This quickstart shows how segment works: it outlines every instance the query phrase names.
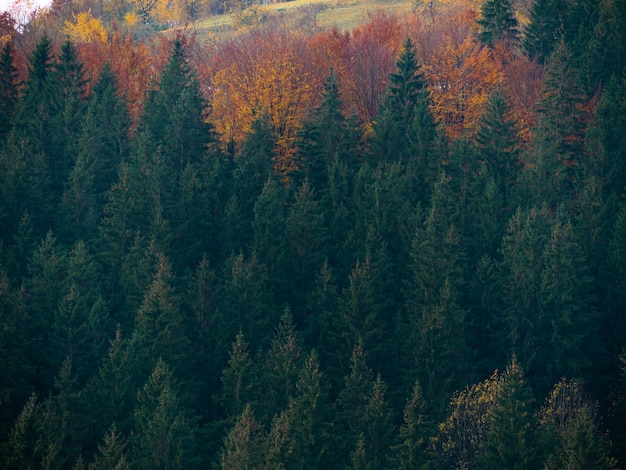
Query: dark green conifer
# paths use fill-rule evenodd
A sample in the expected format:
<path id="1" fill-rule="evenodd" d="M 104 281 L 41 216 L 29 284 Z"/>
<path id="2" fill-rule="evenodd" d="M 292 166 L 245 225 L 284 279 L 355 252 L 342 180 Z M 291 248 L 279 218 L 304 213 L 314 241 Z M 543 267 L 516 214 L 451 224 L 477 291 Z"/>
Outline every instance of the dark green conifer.
<path id="1" fill-rule="evenodd" d="M 518 24 L 511 0 L 486 0 L 481 9 L 481 15 L 477 22 L 481 29 L 479 36 L 482 43 L 491 47 L 503 40 L 509 47 L 515 45 L 519 36 Z"/>
<path id="2" fill-rule="evenodd" d="M 14 55 L 15 47 L 13 41 L 6 41 L 2 49 L 2 53 L 0 56 L 0 142 L 3 142 L 6 136 L 12 128 L 18 102 L 18 75 L 17 70 L 14 64 Z"/>
<path id="3" fill-rule="evenodd" d="M 528 57 L 541 63 L 545 62 L 564 33 L 563 28 L 564 15 L 566 6 L 562 0 L 535 0 L 530 11 L 530 22 L 524 31 L 523 47 Z"/>
<path id="4" fill-rule="evenodd" d="M 198 463 L 198 458 L 196 438 L 196 427 L 194 418 L 189 417 L 180 386 L 174 378 L 170 369 L 162 359 L 158 359 L 155 364 L 154 369 L 148 380 L 137 394 L 137 405 L 135 409 L 133 429 L 130 436 L 130 452 L 134 465 L 138 468 L 166 469 L 181 470 L 195 467 Z"/>
<path id="5" fill-rule="evenodd" d="M 532 393 L 524 378 L 524 373 L 514 357 L 510 363 L 496 392 L 494 405 L 489 414 L 489 428 L 485 436 L 485 441 L 482 449 L 477 459 L 478 468 L 490 469 L 495 468 L 520 469 L 534 469 L 541 465 L 541 457 L 537 432 L 537 425 L 534 414 Z"/>

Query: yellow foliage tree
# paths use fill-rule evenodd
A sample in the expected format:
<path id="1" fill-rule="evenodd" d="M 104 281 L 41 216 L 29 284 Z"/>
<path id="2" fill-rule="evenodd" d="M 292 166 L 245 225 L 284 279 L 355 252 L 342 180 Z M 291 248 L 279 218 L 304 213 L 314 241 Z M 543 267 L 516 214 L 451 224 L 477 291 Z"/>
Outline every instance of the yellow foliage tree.
<path id="1" fill-rule="evenodd" d="M 482 445 L 489 426 L 490 412 L 493 410 L 498 392 L 502 384 L 503 376 L 496 371 L 493 375 L 484 381 L 473 385 L 454 395 L 449 403 L 451 411 L 447 420 L 439 425 L 439 430 L 434 442 L 447 468 L 471 468 L 472 464 Z"/>
<path id="2" fill-rule="evenodd" d="M 64 31 L 74 43 L 91 43 L 93 42 L 106 43 L 108 35 L 108 31 L 103 25 L 100 19 L 93 18 L 90 10 L 74 16 L 74 22 L 66 21 L 65 24 Z"/>

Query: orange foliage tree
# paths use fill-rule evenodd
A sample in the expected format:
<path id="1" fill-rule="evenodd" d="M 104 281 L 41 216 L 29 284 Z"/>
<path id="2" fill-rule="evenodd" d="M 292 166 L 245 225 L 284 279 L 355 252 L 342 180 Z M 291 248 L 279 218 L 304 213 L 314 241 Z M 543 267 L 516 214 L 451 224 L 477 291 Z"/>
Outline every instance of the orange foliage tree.
<path id="1" fill-rule="evenodd" d="M 99 39 L 76 43 L 78 53 L 89 81 L 88 86 L 95 83 L 105 62 L 109 62 L 112 71 L 117 78 L 119 93 L 125 97 L 132 120 L 135 124 L 141 112 L 145 95 L 158 72 L 154 65 L 156 59 L 144 42 L 134 40 L 133 36 L 121 34 L 117 29 L 105 39 L 101 37 Z"/>
<path id="2" fill-rule="evenodd" d="M 503 77 L 500 63 L 494 59 L 492 51 L 488 48 L 482 47 L 472 35 L 468 35 L 460 43 L 448 34 L 425 68 L 425 74 L 429 83 L 435 116 L 444 123 L 448 134 L 455 138 L 464 135 L 472 135 L 476 130 L 479 119 L 482 114 L 489 95 L 495 87 L 502 83 Z"/>
<path id="3" fill-rule="evenodd" d="M 295 139 L 305 117 L 319 97 L 323 81 L 322 74 L 311 66 L 310 55 L 302 36 L 284 31 L 266 30 L 251 32 L 223 46 L 215 60 L 212 101 L 212 114 L 216 128 L 221 134 L 226 143 L 239 143 L 250 130 L 253 120 L 266 115 L 277 138 L 275 170 L 280 174 L 288 174 L 294 167 Z"/>

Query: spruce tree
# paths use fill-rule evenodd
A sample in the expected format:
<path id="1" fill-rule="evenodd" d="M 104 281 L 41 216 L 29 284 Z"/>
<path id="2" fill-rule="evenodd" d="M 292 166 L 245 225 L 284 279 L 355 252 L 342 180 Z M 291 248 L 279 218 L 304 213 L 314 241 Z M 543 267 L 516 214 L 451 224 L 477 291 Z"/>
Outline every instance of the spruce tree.
<path id="1" fill-rule="evenodd" d="M 388 162 L 394 162 L 400 159 L 405 160 L 414 156 L 409 155 L 408 142 L 409 129 L 420 112 L 426 98 L 426 84 L 417 61 L 415 48 L 411 39 L 407 37 L 396 63 L 396 71 L 390 74 L 387 95 L 374 128 L 374 137 L 371 150 L 373 162 L 383 161 Z"/>
<path id="2" fill-rule="evenodd" d="M 524 32 L 523 48 L 530 59 L 536 60 L 540 63 L 544 63 L 551 54 L 555 46 L 564 33 L 563 28 L 563 24 L 566 6 L 564 0 L 535 0 L 530 11 L 530 22 Z"/>
<path id="3" fill-rule="evenodd" d="M 541 456 L 538 451 L 537 424 L 534 417 L 532 393 L 524 378 L 523 371 L 514 357 L 509 364 L 495 396 L 495 404 L 489 414 L 489 428 L 486 434 L 484 446 L 478 458 L 478 468 L 534 469 L 540 465 Z"/>
<path id="4" fill-rule="evenodd" d="M 95 457 L 93 462 L 88 465 L 88 470 L 130 470 L 131 466 L 126 453 L 126 449 L 127 445 L 123 436 L 119 434 L 115 425 L 112 425 L 109 431 L 104 437 L 103 443 L 98 445 L 98 453 Z"/>
<path id="5" fill-rule="evenodd" d="M 328 182 L 330 167 L 333 161 L 339 161 L 354 170 L 356 157 L 353 139 L 351 135 L 349 122 L 343 115 L 343 104 L 335 71 L 331 69 L 330 73 L 325 82 L 320 104 L 316 107 L 311 118 L 304 122 L 297 141 L 298 149 L 298 157 L 302 162 L 302 177 L 307 179 L 312 187 L 321 197 L 323 204 L 328 204 Z"/>
<path id="6" fill-rule="evenodd" d="M 419 381 L 416 381 L 411 394 L 405 405 L 403 415 L 403 421 L 398 433 L 398 443 L 392 447 L 392 452 L 390 460 L 394 468 L 405 470 L 423 468 L 426 466 L 429 457 L 427 453 L 428 441 L 433 431 L 433 426 L 428 417 L 428 409 L 425 402 Z"/>
<path id="7" fill-rule="evenodd" d="M 84 120 L 87 103 L 85 92 L 86 81 L 82 63 L 79 60 L 77 51 L 74 45 L 70 40 L 65 40 L 54 65 L 54 77 L 56 84 L 60 89 L 60 99 L 59 122 L 58 126 L 62 133 L 59 152 L 59 160 L 52 168 L 52 176 L 53 184 L 61 186 L 58 191 L 62 193 L 78 151 L 78 142 Z"/>
<path id="8" fill-rule="evenodd" d="M 6 136 L 12 128 L 18 102 L 18 74 L 14 62 L 15 47 L 13 41 L 6 41 L 2 49 L 2 53 L 0 56 L 0 142 L 3 142 Z"/>
<path id="9" fill-rule="evenodd" d="M 229 418 L 234 418 L 243 412 L 245 405 L 250 404 L 254 404 L 255 393 L 254 392 L 255 372 L 253 366 L 254 364 L 250 356 L 248 349 L 248 344 L 240 331 L 233 343 L 228 362 L 228 366 L 223 370 L 221 379 L 222 387 L 218 400 Z"/>
<path id="10" fill-rule="evenodd" d="M 486 164 L 488 173 L 494 180 L 499 193 L 502 194 L 504 207 L 511 208 L 511 196 L 514 190 L 513 186 L 517 179 L 516 173 L 518 169 L 518 151 L 519 143 L 514 122 L 508 115 L 508 105 L 503 91 L 499 89 L 490 96 L 485 113 L 479 123 L 478 131 L 474 137 L 478 158 Z"/>
<path id="11" fill-rule="evenodd" d="M 63 129 L 58 125 L 62 107 L 60 87 L 54 72 L 54 59 L 51 40 L 45 35 L 38 41 L 30 58 L 28 71 L 21 99 L 17 111 L 12 135 L 9 139 L 8 150 L 14 154 L 13 161 L 8 170 L 14 174 L 12 183 L 16 185 L 12 210 L 18 219 L 27 210 L 32 214 L 37 234 L 42 234 L 53 228 L 53 219 L 58 204 L 63 182 L 63 176 L 60 170 L 63 161 L 61 140 L 64 135 Z M 54 176 L 61 179 L 52 181 Z"/>
<path id="12" fill-rule="evenodd" d="M 115 76 L 113 75 L 108 62 L 104 66 L 94 86 L 82 124 L 82 129 L 76 144 L 76 157 L 69 175 L 69 181 L 63 196 L 63 212 L 65 224 L 65 230 L 75 237 L 89 239 L 97 237 L 97 227 L 103 215 L 103 208 L 107 201 L 112 185 L 116 182 L 119 165 L 128 158 L 129 139 L 128 134 L 130 122 L 124 100 L 118 96 Z"/>
<path id="13" fill-rule="evenodd" d="M 181 388 L 174 378 L 171 370 L 163 360 L 159 359 L 156 363 L 153 371 L 148 380 L 137 394 L 137 405 L 134 412 L 133 429 L 130 436 L 130 453 L 132 457 L 134 466 L 139 468 L 168 469 L 176 469 L 180 470 L 193 467 L 198 465 L 195 419 L 188 415 L 184 400 L 181 395 Z"/>
<path id="14" fill-rule="evenodd" d="M 267 442 L 262 427 L 255 417 L 252 406 L 248 404 L 244 408 L 238 420 L 230 430 L 226 436 L 223 449 L 220 454 L 219 461 L 220 468 L 223 470 L 243 470 L 255 468 L 262 468 L 267 452 Z"/>
<path id="15" fill-rule="evenodd" d="M 292 314 L 287 309 L 282 316 L 272 339 L 269 349 L 265 355 L 265 360 L 261 370 L 260 377 L 261 387 L 264 391 L 263 397 L 259 397 L 257 406 L 259 410 L 258 415 L 262 423 L 269 422 L 273 416 L 278 415 L 280 411 L 286 408 L 290 399 L 294 396 L 300 370 L 303 364 L 303 353 L 299 338 L 295 330 Z"/>
<path id="16" fill-rule="evenodd" d="M 497 42 L 504 41 L 509 47 L 516 44 L 519 35 L 518 24 L 511 0 L 486 0 L 481 9 L 481 15 L 477 22 L 481 29 L 479 36 L 482 43 L 488 46 L 493 47 Z"/>
<path id="17" fill-rule="evenodd" d="M 293 293 L 301 293 L 300 296 L 294 295 L 290 296 L 291 303 L 298 312 L 303 308 L 304 300 L 304 293 L 310 291 L 315 276 L 327 255 L 325 251 L 327 237 L 322 208 L 317 196 L 306 178 L 295 194 L 294 202 L 289 209 L 285 222 L 290 264 L 290 276 Z"/>

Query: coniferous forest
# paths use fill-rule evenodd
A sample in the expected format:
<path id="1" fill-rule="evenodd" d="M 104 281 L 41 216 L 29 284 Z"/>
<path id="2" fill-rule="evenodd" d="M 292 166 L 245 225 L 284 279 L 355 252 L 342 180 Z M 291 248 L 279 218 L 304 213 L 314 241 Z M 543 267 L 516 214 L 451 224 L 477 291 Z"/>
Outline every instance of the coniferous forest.
<path id="1" fill-rule="evenodd" d="M 0 467 L 4 469 L 505 469 L 614 469 L 626 465 L 626 6 L 625 0 L 487 0 L 420 3 L 403 19 L 380 11 L 352 31 L 290 29 L 270 21 L 215 41 L 187 27 L 162 30 L 146 15 L 135 31 L 97 7 L 67 12 L 73 2 L 59 2 L 21 26 L 7 12 L 0 17 Z"/>

